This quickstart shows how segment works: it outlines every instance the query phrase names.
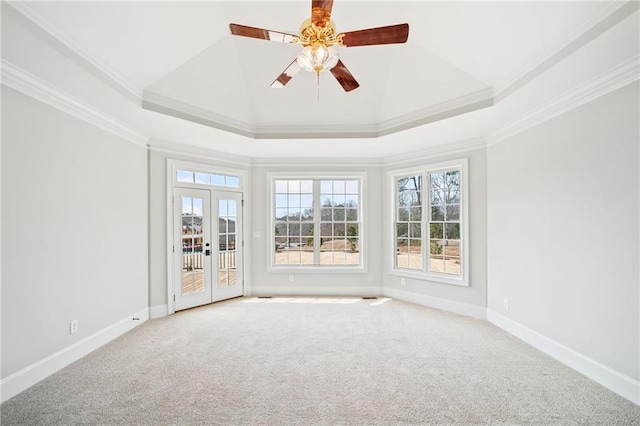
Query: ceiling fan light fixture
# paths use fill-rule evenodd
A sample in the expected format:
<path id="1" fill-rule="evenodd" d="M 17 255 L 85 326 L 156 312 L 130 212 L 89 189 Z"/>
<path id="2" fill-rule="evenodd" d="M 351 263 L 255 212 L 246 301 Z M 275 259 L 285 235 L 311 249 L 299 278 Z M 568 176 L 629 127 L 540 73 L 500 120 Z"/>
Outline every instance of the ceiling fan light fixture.
<path id="1" fill-rule="evenodd" d="M 339 55 L 336 49 L 332 46 L 328 47 L 322 44 L 316 44 L 318 45 L 304 47 L 297 57 L 297 62 L 300 67 L 309 72 L 313 72 L 319 74 L 324 70 L 333 68 L 338 63 Z"/>
<path id="2" fill-rule="evenodd" d="M 350 47 L 405 43 L 409 34 L 409 24 L 405 23 L 381 27 L 338 33 L 335 24 L 331 19 L 332 7 L 335 0 L 312 0 L 311 17 L 304 20 L 301 25 L 299 35 L 236 24 L 229 24 L 230 31 L 233 35 L 300 45 L 304 48 L 270 86 L 274 88 L 282 88 L 302 69 L 316 74 L 319 88 L 320 74 L 328 69 L 345 91 L 349 92 L 359 87 L 358 82 L 340 59 L 337 51 L 333 46 Z"/>
<path id="3" fill-rule="evenodd" d="M 327 58 L 324 63 L 324 69 L 330 69 L 337 65 L 337 64 L 339 60 L 339 56 L 338 52 L 336 48 L 332 46 L 331 45 L 328 49 L 329 54 Z"/>

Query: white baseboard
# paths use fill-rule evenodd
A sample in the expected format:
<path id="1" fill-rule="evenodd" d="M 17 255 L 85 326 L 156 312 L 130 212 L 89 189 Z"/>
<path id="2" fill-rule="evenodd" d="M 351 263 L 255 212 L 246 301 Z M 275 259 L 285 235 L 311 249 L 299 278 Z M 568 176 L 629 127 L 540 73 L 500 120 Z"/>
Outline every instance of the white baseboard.
<path id="1" fill-rule="evenodd" d="M 576 351 L 529 328 L 492 310 L 488 310 L 487 315 L 488 321 L 557 360 L 607 388 L 631 401 L 640 406 L 640 382 L 627 376 Z"/>
<path id="2" fill-rule="evenodd" d="M 150 319 L 153 319 L 165 317 L 168 315 L 168 307 L 167 303 L 162 305 L 158 305 L 152 306 L 150 308 Z"/>
<path id="3" fill-rule="evenodd" d="M 322 286 L 318 287 L 312 286 L 259 286 L 255 285 L 251 287 L 251 294 L 248 296 L 378 296 L 382 295 L 383 291 L 382 287 L 369 286 L 367 287 L 358 287 L 354 286 L 346 287 L 338 286 L 332 287 Z"/>
<path id="4" fill-rule="evenodd" d="M 486 308 L 479 306 L 469 304 L 417 293 L 393 288 L 385 287 L 383 292 L 384 296 L 403 301 L 458 314 L 468 316 L 479 319 L 486 320 L 487 318 Z"/>
<path id="5" fill-rule="evenodd" d="M 30 365 L 0 381 L 1 394 L 0 401 L 3 402 L 23 391 L 109 342 L 149 319 L 149 308 L 145 308 L 77 342 Z"/>

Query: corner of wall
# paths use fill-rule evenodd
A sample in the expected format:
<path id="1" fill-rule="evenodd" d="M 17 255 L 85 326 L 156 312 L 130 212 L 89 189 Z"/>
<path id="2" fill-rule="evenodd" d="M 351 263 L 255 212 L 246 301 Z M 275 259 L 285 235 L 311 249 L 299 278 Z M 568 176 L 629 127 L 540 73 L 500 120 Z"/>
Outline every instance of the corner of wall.
<path id="1" fill-rule="evenodd" d="M 452 300 L 440 298 L 428 295 L 387 287 L 383 287 L 383 295 L 395 299 L 428 307 L 442 310 L 483 320 L 487 320 L 487 311 L 485 307 L 478 306 Z"/>
<path id="2" fill-rule="evenodd" d="M 640 382 L 629 377 L 564 345 L 488 308 L 487 315 L 488 321 L 562 363 L 636 404 L 640 406 Z"/>
<path id="3" fill-rule="evenodd" d="M 157 305 L 149 307 L 149 318 L 151 319 L 155 319 L 164 317 L 168 316 L 168 305 L 166 304 L 160 304 L 162 305 Z"/>
<path id="4" fill-rule="evenodd" d="M 109 326 L 49 356 L 30 365 L 0 381 L 0 401 L 3 402 L 9 399 L 97 349 L 145 322 L 149 319 L 149 308 L 144 308 Z"/>

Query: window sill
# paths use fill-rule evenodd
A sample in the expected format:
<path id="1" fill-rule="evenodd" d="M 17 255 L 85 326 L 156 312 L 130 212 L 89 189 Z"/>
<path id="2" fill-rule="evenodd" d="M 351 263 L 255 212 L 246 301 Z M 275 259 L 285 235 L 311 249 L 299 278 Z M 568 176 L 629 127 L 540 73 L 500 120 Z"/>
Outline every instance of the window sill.
<path id="1" fill-rule="evenodd" d="M 402 269 L 392 268 L 387 274 L 397 276 L 419 280 L 464 287 L 469 287 L 468 279 L 448 277 L 440 274 L 432 273 L 427 273 L 408 270 Z"/>
<path id="2" fill-rule="evenodd" d="M 312 274 L 321 273 L 344 274 L 350 274 L 354 273 L 358 274 L 367 273 L 367 268 L 363 266 L 351 266 L 347 267 L 333 266 L 316 266 L 312 265 L 306 266 L 275 266 L 271 265 L 268 269 L 267 273 L 284 273 L 282 274 L 290 273 L 314 273 Z"/>

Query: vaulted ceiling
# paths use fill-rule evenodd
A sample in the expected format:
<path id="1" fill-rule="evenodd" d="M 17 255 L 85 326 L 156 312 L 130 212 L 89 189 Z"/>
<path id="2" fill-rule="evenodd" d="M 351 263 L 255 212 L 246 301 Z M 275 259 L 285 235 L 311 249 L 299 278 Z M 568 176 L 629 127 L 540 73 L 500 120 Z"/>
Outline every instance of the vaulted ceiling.
<path id="1" fill-rule="evenodd" d="M 367 157 L 389 156 L 430 146 L 499 137 L 530 116 L 608 74 L 638 69 L 638 2 L 530 2 L 334 1 L 332 18 L 341 32 L 406 22 L 411 26 L 407 44 L 342 48 L 339 55 L 361 86 L 347 94 L 328 71 L 320 75 L 319 86 L 314 74 L 301 72 L 284 88 L 272 90 L 269 86 L 300 51 L 300 46 L 229 35 L 229 22 L 297 34 L 302 21 L 310 16 L 310 0 L 301 1 L 107 2 L 12 2 L 9 8 L 3 5 L 3 64 L 25 71 L 90 104 L 154 140 L 210 148 L 236 154 L 266 156 L 360 155 Z M 71 66 L 55 65 L 55 54 L 44 51 L 44 43 L 95 76 L 116 95 L 89 89 L 90 82 L 74 76 Z"/>

